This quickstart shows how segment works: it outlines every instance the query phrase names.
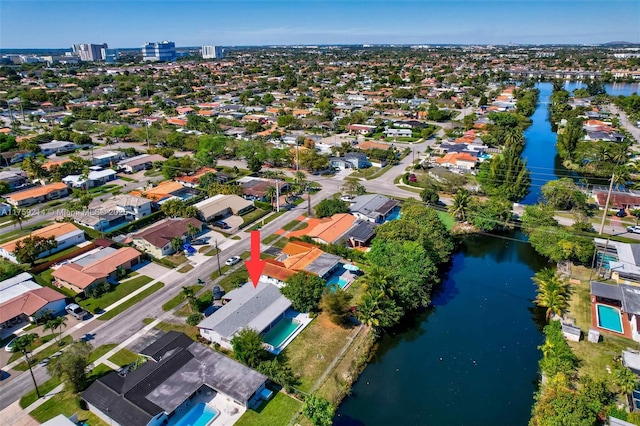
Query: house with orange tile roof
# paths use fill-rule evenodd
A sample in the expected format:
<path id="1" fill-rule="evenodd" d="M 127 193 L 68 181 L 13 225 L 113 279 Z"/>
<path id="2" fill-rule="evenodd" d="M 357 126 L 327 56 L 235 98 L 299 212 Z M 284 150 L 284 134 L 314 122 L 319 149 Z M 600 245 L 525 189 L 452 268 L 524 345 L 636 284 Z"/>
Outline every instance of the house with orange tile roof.
<path id="1" fill-rule="evenodd" d="M 38 186 L 25 190 L 12 193 L 5 196 L 7 202 L 15 207 L 19 207 L 30 206 L 39 203 L 64 197 L 69 194 L 69 189 L 63 182 L 56 182 L 51 184 Z"/>
<path id="2" fill-rule="evenodd" d="M 37 289 L 31 290 L 4 302 L 0 303 L 0 327 L 5 328 L 9 328 L 13 324 L 20 322 L 28 322 L 36 320 L 46 314 L 56 315 L 64 312 L 66 304 L 66 296 L 57 291 L 48 287 L 42 287 Z"/>
<path id="3" fill-rule="evenodd" d="M 129 195 L 146 198 L 157 203 L 160 203 L 170 198 L 179 196 L 179 195 L 188 191 L 196 191 L 192 189 L 187 190 L 181 183 L 169 180 L 167 181 L 162 181 L 156 186 L 142 191 L 138 190 L 131 191 Z"/>
<path id="4" fill-rule="evenodd" d="M 323 244 L 328 244 L 337 242 L 355 223 L 357 220 L 356 216 L 347 213 L 337 214 L 330 217 L 321 219 L 321 222 L 306 234 L 316 242 Z"/>
<path id="5" fill-rule="evenodd" d="M 436 163 L 441 166 L 448 168 L 459 169 L 467 171 L 474 169 L 479 159 L 468 153 L 462 152 L 452 152 L 447 154 L 443 157 L 436 159 Z"/>
<path id="6" fill-rule="evenodd" d="M 381 143 L 370 141 L 364 141 L 359 143 L 355 147 L 362 150 L 369 150 L 374 149 L 387 150 L 391 148 L 391 144 Z"/>
<path id="7" fill-rule="evenodd" d="M 291 241 L 282 250 L 282 254 L 274 260 L 270 260 L 261 277 L 261 280 L 282 287 L 286 278 L 298 272 L 306 272 L 320 277 L 325 279 L 340 268 L 342 259 L 338 256 L 327 253 L 314 245 L 300 241 Z"/>
<path id="8" fill-rule="evenodd" d="M 167 119 L 167 123 L 170 124 L 180 126 L 185 126 L 187 125 L 187 121 L 183 119 L 173 117 Z"/>
<path id="9" fill-rule="evenodd" d="M 52 168 L 61 166 L 61 165 L 72 161 L 72 160 L 68 158 L 63 158 L 65 159 L 55 160 L 50 160 L 41 165 L 43 166 L 42 167 L 47 170 L 50 171 Z"/>
<path id="10" fill-rule="evenodd" d="M 72 246 L 85 242 L 85 236 L 84 232 L 74 225 L 66 221 L 61 223 L 55 223 L 46 227 L 32 231 L 29 236 L 33 237 L 36 236 L 47 239 L 53 237 L 58 243 L 57 247 L 49 251 L 40 254 L 39 258 L 45 257 L 57 252 L 64 250 Z M 15 256 L 16 244 L 28 236 L 23 236 L 0 245 L 0 256 L 5 258 L 14 263 L 19 263 Z"/>
<path id="11" fill-rule="evenodd" d="M 96 286 L 102 283 L 109 282 L 116 283 L 117 275 L 119 271 L 125 271 L 129 270 L 134 266 L 140 263 L 141 252 L 131 247 L 125 247 L 118 249 L 110 247 L 99 247 L 83 254 L 54 270 L 51 276 L 55 279 L 54 284 L 59 287 L 65 287 L 77 293 L 87 292 Z"/>

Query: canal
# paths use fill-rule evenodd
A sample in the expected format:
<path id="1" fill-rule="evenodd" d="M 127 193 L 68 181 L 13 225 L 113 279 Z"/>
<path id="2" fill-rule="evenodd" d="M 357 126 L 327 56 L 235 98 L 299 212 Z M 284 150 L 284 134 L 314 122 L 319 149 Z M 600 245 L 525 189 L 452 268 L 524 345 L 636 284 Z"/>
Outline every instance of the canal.
<path id="1" fill-rule="evenodd" d="M 400 330 L 382 337 L 377 352 L 354 386 L 352 395 L 345 400 L 338 411 L 335 425 L 526 425 L 529 419 L 537 380 L 537 363 L 541 353 L 537 348 L 544 340 L 539 328 L 541 324 L 532 303 L 535 296 L 535 286 L 530 277 L 547 263 L 531 249 L 520 234 L 515 233 L 503 238 L 484 236 L 468 238 L 452 259 L 451 267 L 444 277 L 440 290 L 434 296 L 432 309 L 408 319 Z"/>
<path id="2" fill-rule="evenodd" d="M 538 378 L 536 369 L 541 354 L 537 348 L 543 341 L 541 330 L 544 320 L 532 302 L 535 297 L 535 287 L 531 279 L 534 273 L 546 265 L 546 260 L 535 253 L 520 233 L 513 233 L 507 236 L 477 236 L 466 239 L 457 253 L 453 256 L 450 268 L 442 279 L 442 285 L 433 298 L 433 306 L 427 311 L 407 319 L 398 329 L 383 336 L 373 358 L 353 387 L 352 395 L 346 398 L 339 408 L 335 421 L 335 425 L 526 425 L 529 420 Z M 552 131 L 548 116 L 548 104 L 552 89 L 551 83 L 539 83 L 539 103 L 532 117 L 533 123 L 525 133 L 526 144 L 523 153 L 532 176 L 532 189 L 523 204 L 535 204 L 540 199 L 540 189 L 547 181 L 567 176 L 577 177 L 562 166 L 555 149 L 556 134 Z M 637 84 L 605 85 L 608 94 L 627 95 L 640 90 Z M 571 92 L 580 83 L 568 83 L 566 87 Z"/>

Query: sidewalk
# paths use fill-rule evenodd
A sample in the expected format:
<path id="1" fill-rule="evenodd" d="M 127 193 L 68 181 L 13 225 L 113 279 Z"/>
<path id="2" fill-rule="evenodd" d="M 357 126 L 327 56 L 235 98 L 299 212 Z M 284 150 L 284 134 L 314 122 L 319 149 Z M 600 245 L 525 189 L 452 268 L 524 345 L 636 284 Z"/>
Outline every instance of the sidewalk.
<path id="1" fill-rule="evenodd" d="M 70 329 L 66 329 L 61 338 L 74 332 L 100 318 L 101 315 L 113 309 L 139 294 L 155 284 L 163 280 L 172 274 L 180 274 L 174 269 L 153 280 L 135 291 L 131 293 L 104 309 L 104 311 L 100 314 L 95 315 L 90 319 L 80 323 Z M 32 354 L 36 354 L 51 346 L 57 342 L 55 340 L 51 340 L 32 351 Z M 22 357 L 10 363 L 3 367 L 4 370 L 8 370 L 12 369 L 17 365 L 24 361 Z"/>

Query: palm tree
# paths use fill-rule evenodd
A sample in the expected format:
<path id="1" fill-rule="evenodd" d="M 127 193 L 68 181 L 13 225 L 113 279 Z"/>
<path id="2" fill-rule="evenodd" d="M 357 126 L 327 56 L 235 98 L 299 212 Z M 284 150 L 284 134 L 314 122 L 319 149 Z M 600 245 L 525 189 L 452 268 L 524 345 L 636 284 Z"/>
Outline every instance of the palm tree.
<path id="1" fill-rule="evenodd" d="M 471 198 L 470 194 L 467 190 L 463 188 L 457 192 L 453 200 L 453 204 L 449 208 L 449 212 L 458 220 L 465 221 L 467 212 Z"/>
<path id="2" fill-rule="evenodd" d="M 18 337 L 14 342 L 12 348 L 12 352 L 21 352 L 24 357 L 30 372 L 34 385 L 37 396 L 40 398 L 39 390 L 32 369 L 31 365 L 31 361 L 28 355 L 30 351 L 31 346 L 38 336 L 32 333 Z"/>
<path id="3" fill-rule="evenodd" d="M 361 279 L 363 282 L 364 289 L 365 291 L 369 289 L 378 290 L 382 291 L 386 296 L 392 297 L 395 292 L 393 277 L 389 274 L 388 270 L 377 265 L 374 265 Z"/>
<path id="4" fill-rule="evenodd" d="M 43 325 L 43 331 L 51 330 L 51 334 L 53 335 L 57 326 L 55 319 L 52 319 L 48 321 Z"/>
<path id="5" fill-rule="evenodd" d="M 505 147 L 509 147 L 522 148 L 524 141 L 524 137 L 521 131 L 517 128 L 512 128 L 514 129 L 510 129 L 505 133 L 504 140 Z"/>
<path id="6" fill-rule="evenodd" d="M 627 405 L 629 402 L 629 395 L 637 388 L 638 384 L 638 379 L 637 375 L 630 370 L 630 369 L 619 363 L 614 366 L 613 374 L 612 374 L 614 383 L 618 388 L 620 393 L 624 395 L 627 401 Z"/>
<path id="7" fill-rule="evenodd" d="M 190 307 L 192 311 L 194 311 L 195 299 L 195 294 L 194 290 L 189 287 L 182 286 L 182 293 L 187 301 L 188 301 Z"/>
<path id="8" fill-rule="evenodd" d="M 274 198 L 277 196 L 277 190 L 275 186 L 270 186 L 265 189 L 265 198 L 267 198 L 272 206 L 273 207 Z"/>
<path id="9" fill-rule="evenodd" d="M 562 279 L 550 268 L 545 268 L 535 274 L 533 280 L 538 286 L 536 300 L 533 302 L 539 306 L 547 308 L 546 313 L 547 322 L 553 313 L 562 317 L 563 312 L 568 308 L 569 304 L 568 302 L 569 290 L 568 284 Z"/>
<path id="10" fill-rule="evenodd" d="M 373 327 L 380 327 L 380 320 L 384 313 L 380 307 L 379 300 L 383 296 L 382 292 L 368 291 L 363 294 L 360 302 L 357 307 L 357 318 L 364 324 Z"/>
<path id="11" fill-rule="evenodd" d="M 62 328 L 66 328 L 67 318 L 66 316 L 59 316 L 49 321 L 44 325 L 49 327 L 45 328 L 47 329 L 51 329 L 52 331 L 52 335 L 55 330 L 59 329 L 57 336 L 54 336 L 58 342 L 60 341 L 60 337 L 62 332 Z"/>
<path id="12" fill-rule="evenodd" d="M 11 222 L 15 225 L 16 223 L 20 226 L 20 230 L 23 230 L 23 225 L 22 227 L 23 222 L 29 219 L 31 217 L 27 215 L 27 214 L 26 210 L 22 209 L 12 208 L 9 214 Z"/>
<path id="13" fill-rule="evenodd" d="M 200 231 L 200 229 L 192 224 L 189 223 L 187 226 L 187 233 L 192 240 Z"/>

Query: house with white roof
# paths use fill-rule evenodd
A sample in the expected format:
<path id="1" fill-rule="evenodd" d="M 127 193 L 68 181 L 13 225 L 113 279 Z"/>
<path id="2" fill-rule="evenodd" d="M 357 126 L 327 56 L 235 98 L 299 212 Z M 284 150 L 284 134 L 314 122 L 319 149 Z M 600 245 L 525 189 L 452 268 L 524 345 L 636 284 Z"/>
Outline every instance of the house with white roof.
<path id="1" fill-rule="evenodd" d="M 105 169 L 103 170 L 94 170 L 90 172 L 86 176 L 80 175 L 70 175 L 63 178 L 61 181 L 71 188 L 78 188 L 85 189 L 97 187 L 116 179 L 117 173 L 111 169 Z"/>
<path id="2" fill-rule="evenodd" d="M 49 156 L 55 154 L 72 152 L 76 150 L 79 146 L 72 142 L 66 141 L 60 141 L 54 140 L 47 143 L 40 144 L 41 153 L 46 156 Z"/>

